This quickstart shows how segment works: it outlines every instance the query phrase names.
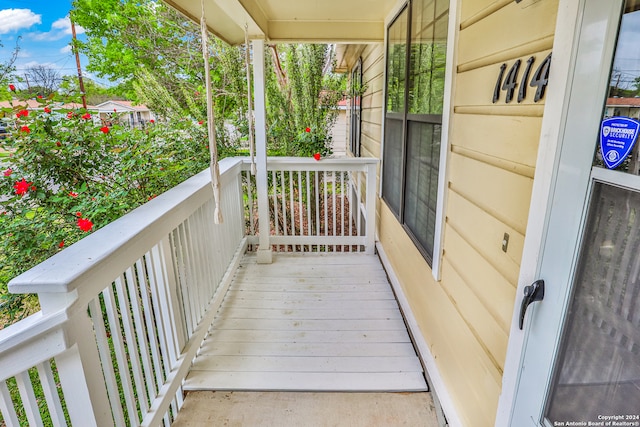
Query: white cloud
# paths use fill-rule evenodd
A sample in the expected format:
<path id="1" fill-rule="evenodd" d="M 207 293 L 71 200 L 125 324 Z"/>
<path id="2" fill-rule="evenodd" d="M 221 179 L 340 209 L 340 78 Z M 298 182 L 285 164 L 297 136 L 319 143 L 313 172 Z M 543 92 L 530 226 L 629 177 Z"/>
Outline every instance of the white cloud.
<path id="1" fill-rule="evenodd" d="M 37 66 L 41 66 L 52 69 L 60 69 L 60 65 L 55 63 L 49 62 L 43 62 L 43 63 L 36 61 L 29 61 L 31 62 L 24 63 L 20 65 L 20 68 L 24 68 L 24 69 L 33 67 Z"/>
<path id="2" fill-rule="evenodd" d="M 41 15 L 36 14 L 29 9 L 5 9 L 0 11 L 0 34 L 4 34 L 21 29 L 26 29 L 36 24 L 41 24 Z"/>
<path id="3" fill-rule="evenodd" d="M 72 49 L 71 45 L 67 45 L 60 49 L 60 53 L 65 54 L 72 53 Z"/>
<path id="4" fill-rule="evenodd" d="M 31 33 L 30 37 L 38 41 L 53 41 L 61 39 L 68 36 L 71 36 L 72 32 L 71 27 L 71 22 L 68 16 L 57 20 L 52 23 L 50 31 L 42 33 Z M 76 34 L 82 34 L 86 31 L 81 27 L 76 25 Z"/>

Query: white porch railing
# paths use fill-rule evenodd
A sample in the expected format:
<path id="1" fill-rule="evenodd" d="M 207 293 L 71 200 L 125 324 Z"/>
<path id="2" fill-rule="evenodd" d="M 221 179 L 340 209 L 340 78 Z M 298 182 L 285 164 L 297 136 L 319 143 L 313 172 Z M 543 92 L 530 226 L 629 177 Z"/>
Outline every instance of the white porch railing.
<path id="1" fill-rule="evenodd" d="M 326 251 L 364 251 L 373 254 L 375 231 L 375 217 L 367 218 L 367 212 L 375 214 L 376 186 L 376 168 L 378 161 L 372 158 L 364 159 L 343 158 L 318 160 L 302 158 L 273 157 L 267 161 L 268 176 L 270 227 L 270 242 L 274 251 L 301 251 L 305 252 Z M 250 218 L 249 242 L 256 245 L 259 239 L 255 235 L 257 220 L 257 208 L 254 203 L 255 180 L 245 169 L 245 185 L 251 213 Z"/>
<path id="2" fill-rule="evenodd" d="M 24 417 L 30 425 L 135 426 L 171 425 L 183 402 L 182 383 L 223 297 L 249 240 L 253 241 L 251 229 L 255 192 L 252 181 L 246 160 L 232 157 L 221 162 L 223 224 L 213 225 L 213 200 L 208 171 L 203 172 L 84 239 L 11 281 L 8 288 L 14 293 L 37 293 L 42 308 L 40 312 L 0 331 L 0 411 L 7 426 L 18 426 Z M 354 159 L 316 161 L 312 159 L 270 159 L 274 233 L 273 244 L 284 250 L 373 250 L 375 223 L 375 161 Z M 354 218 L 345 224 L 342 218 Z"/>

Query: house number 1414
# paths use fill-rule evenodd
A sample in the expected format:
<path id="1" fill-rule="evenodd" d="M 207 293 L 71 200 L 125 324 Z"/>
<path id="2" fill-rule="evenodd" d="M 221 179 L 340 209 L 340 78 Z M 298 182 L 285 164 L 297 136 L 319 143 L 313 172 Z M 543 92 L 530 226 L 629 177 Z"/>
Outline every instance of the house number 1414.
<path id="1" fill-rule="evenodd" d="M 501 90 L 505 92 L 505 103 L 511 103 L 515 92 L 516 86 L 519 86 L 517 101 L 519 104 L 526 98 L 527 90 L 527 86 L 537 87 L 533 102 L 537 102 L 544 97 L 545 90 L 548 83 L 550 63 L 551 63 L 551 52 L 537 68 L 527 85 L 532 67 L 535 61 L 535 57 L 531 56 L 527 61 L 525 70 L 519 84 L 517 83 L 521 60 L 519 59 L 514 63 L 505 76 L 505 72 L 507 68 L 506 62 L 501 65 L 493 96 L 493 103 L 499 102 Z"/>

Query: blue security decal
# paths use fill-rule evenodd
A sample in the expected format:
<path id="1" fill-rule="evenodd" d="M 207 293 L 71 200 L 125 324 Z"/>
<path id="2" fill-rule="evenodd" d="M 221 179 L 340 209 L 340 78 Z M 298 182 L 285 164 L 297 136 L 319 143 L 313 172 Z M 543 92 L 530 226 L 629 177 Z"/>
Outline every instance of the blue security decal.
<path id="1" fill-rule="evenodd" d="M 605 165 L 610 169 L 615 169 L 623 162 L 631 151 L 638 137 L 640 126 L 638 121 L 625 117 L 613 117 L 602 120 L 600 135 L 600 145 L 601 151 Z"/>

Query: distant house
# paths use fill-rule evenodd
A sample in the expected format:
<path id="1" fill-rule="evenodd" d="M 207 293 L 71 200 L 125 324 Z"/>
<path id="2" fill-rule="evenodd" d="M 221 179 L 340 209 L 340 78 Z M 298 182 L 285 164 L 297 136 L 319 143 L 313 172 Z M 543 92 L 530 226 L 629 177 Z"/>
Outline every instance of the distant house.
<path id="1" fill-rule="evenodd" d="M 152 113 L 146 105 L 134 105 L 132 101 L 116 100 L 110 100 L 99 104 L 95 107 L 98 111 L 100 119 L 105 123 L 108 123 L 113 120 L 114 113 L 117 114 L 122 122 L 125 116 L 130 127 L 143 127 L 152 120 L 156 120 L 156 116 Z"/>
<path id="2" fill-rule="evenodd" d="M 633 98 L 623 98 L 613 97 L 607 99 L 605 116 L 609 117 L 616 116 L 622 116 L 640 120 L 640 98 L 635 97 Z"/>
<path id="3" fill-rule="evenodd" d="M 30 99 L 26 100 L 0 101 L 0 108 L 23 108 L 32 111 L 43 110 L 45 106 L 49 106 L 54 110 L 70 110 L 82 108 L 82 104 L 78 103 L 71 103 L 53 102 L 55 103 L 42 102 L 42 100 Z M 97 111 L 97 106 L 88 105 L 87 110 L 91 112 Z"/>

